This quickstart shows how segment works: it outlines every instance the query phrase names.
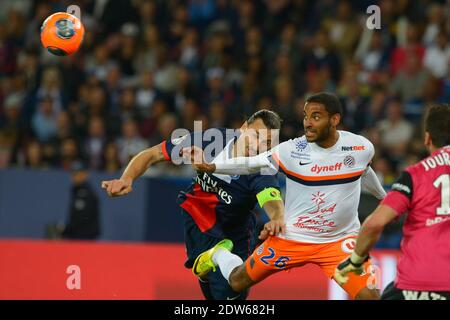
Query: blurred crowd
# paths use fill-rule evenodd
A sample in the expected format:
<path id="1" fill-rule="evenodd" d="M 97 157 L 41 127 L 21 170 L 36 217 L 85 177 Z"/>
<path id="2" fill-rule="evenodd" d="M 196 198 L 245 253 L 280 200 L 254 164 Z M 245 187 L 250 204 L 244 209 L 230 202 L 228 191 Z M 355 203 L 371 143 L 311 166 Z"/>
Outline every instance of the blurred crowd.
<path id="1" fill-rule="evenodd" d="M 421 119 L 429 103 L 450 101 L 450 1 L 412 0 L 349 1 L 321 0 L 192 0 L 188 1 L 166 0 L 69 0 L 0 0 L 0 167 L 55 168 L 69 169 L 75 160 L 83 159 L 91 169 L 115 173 L 126 165 L 131 157 L 143 149 L 167 139 L 175 128 L 193 129 L 193 120 L 201 120 L 205 129 L 211 127 L 239 127 L 245 118 L 258 109 L 267 108 L 277 111 L 284 120 L 281 141 L 303 134 L 301 121 L 305 96 L 318 91 L 333 91 L 341 98 L 345 111 L 343 128 L 367 136 L 375 145 L 377 155 L 372 165 L 385 185 L 391 184 L 398 172 L 424 155 Z M 79 5 L 86 32 L 82 47 L 75 55 L 64 57 L 53 56 L 40 46 L 40 25 L 52 12 L 63 11 L 71 4 Z M 377 3 L 381 12 L 381 29 L 368 30 L 366 7 Z M 156 173 L 183 175 L 183 169 L 163 165 Z"/>

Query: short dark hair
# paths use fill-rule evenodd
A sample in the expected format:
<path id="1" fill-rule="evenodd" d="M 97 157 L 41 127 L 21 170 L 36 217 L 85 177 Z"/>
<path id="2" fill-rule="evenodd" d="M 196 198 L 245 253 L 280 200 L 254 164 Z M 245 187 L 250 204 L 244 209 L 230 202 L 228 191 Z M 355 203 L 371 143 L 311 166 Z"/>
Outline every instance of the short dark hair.
<path id="1" fill-rule="evenodd" d="M 338 114 L 342 116 L 343 113 L 342 108 L 340 101 L 337 96 L 331 93 L 325 92 L 320 92 L 310 96 L 306 99 L 305 103 L 316 103 L 324 105 L 325 108 L 327 112 L 331 115 Z"/>
<path id="2" fill-rule="evenodd" d="M 428 111 L 425 120 L 425 131 L 429 133 L 431 137 L 433 145 L 438 148 L 445 146 L 450 144 L 450 104 L 437 104 L 431 106 Z"/>
<path id="3" fill-rule="evenodd" d="M 248 118 L 247 123 L 250 124 L 257 120 L 257 119 L 261 119 L 265 125 L 268 129 L 280 129 L 281 127 L 281 123 L 282 121 L 280 117 L 276 112 L 267 109 L 263 109 L 256 112 L 251 116 Z"/>

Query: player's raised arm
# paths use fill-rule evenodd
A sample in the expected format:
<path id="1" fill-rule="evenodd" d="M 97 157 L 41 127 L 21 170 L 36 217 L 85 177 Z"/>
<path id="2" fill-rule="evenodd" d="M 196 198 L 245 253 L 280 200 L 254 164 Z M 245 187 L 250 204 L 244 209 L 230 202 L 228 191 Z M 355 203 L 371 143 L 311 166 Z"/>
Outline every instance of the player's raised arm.
<path id="1" fill-rule="evenodd" d="M 139 177 L 152 165 L 159 162 L 167 160 L 167 157 L 164 153 L 163 146 L 164 142 L 142 151 L 131 159 L 131 160 L 124 171 L 120 179 L 116 179 L 102 182 L 102 188 L 105 189 L 108 195 L 113 197 L 126 195 L 132 191 L 132 182 Z"/>

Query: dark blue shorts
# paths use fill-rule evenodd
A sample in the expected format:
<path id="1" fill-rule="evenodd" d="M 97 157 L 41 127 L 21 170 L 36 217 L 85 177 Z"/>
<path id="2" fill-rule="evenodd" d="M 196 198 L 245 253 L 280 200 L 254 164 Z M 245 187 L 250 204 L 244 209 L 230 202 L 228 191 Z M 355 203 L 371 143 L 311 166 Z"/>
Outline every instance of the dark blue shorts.
<path id="1" fill-rule="evenodd" d="M 194 262 L 198 255 L 214 246 L 223 239 L 214 237 L 202 232 L 197 226 L 192 218 L 186 211 L 182 210 L 182 214 L 184 219 L 184 232 L 187 257 L 185 264 L 185 268 L 192 268 Z M 206 299 L 211 300 L 243 300 L 248 296 L 248 291 L 238 293 L 232 290 L 228 282 L 222 275 L 218 267 L 215 272 L 210 272 L 204 281 L 199 281 L 203 293 Z M 253 228 L 249 228 L 247 234 L 243 233 L 238 236 L 228 238 L 233 241 L 233 253 L 241 257 L 244 262 L 253 251 L 255 247 L 255 233 Z"/>

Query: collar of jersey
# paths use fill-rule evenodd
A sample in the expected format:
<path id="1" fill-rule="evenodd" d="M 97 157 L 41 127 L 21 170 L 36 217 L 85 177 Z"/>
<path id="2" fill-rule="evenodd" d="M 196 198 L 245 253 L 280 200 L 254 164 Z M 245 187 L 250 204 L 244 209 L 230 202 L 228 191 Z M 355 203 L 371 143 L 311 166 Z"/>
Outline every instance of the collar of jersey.
<path id="1" fill-rule="evenodd" d="M 337 132 L 338 132 L 339 136 L 335 144 L 331 147 L 327 148 L 323 148 L 316 144 L 317 143 L 313 143 L 309 144 L 312 145 L 310 146 L 321 152 L 332 152 L 338 149 L 339 146 L 342 139 L 342 133 L 339 129 Z"/>

